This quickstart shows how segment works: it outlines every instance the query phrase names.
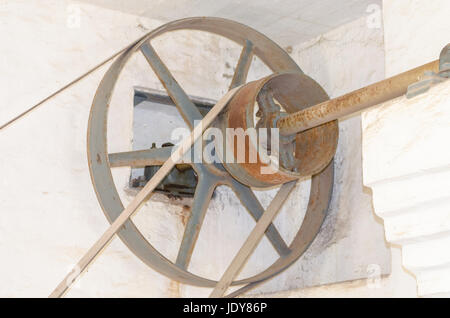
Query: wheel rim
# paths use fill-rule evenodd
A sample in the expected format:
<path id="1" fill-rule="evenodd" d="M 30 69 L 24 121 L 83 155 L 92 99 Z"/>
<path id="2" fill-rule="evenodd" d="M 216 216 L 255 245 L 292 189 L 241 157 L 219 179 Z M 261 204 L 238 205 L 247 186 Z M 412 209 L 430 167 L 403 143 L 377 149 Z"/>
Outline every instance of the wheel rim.
<path id="1" fill-rule="evenodd" d="M 254 47 L 254 54 L 260 58 L 273 72 L 302 71 L 283 49 L 260 33 L 244 25 L 229 20 L 217 18 L 190 18 L 171 22 L 156 29 L 150 33 L 141 41 L 127 50 L 116 59 L 104 76 L 98 88 L 94 98 L 89 119 L 87 148 L 88 152 L 88 160 L 92 182 L 99 202 L 109 222 L 113 222 L 124 209 L 113 179 L 107 149 L 107 131 L 108 109 L 113 90 L 119 75 L 131 55 L 149 41 L 166 32 L 185 29 L 205 31 L 223 36 L 244 46 L 250 41 Z M 231 285 L 236 285 L 260 282 L 264 281 L 283 271 L 297 260 L 308 247 L 317 234 L 326 215 L 332 192 L 333 182 L 333 161 L 321 173 L 312 177 L 310 197 L 306 213 L 302 224 L 289 247 L 290 252 L 282 256 L 264 271 L 251 277 L 235 281 Z M 118 235 L 131 251 L 145 263 L 162 274 L 182 283 L 203 287 L 214 287 L 217 282 L 194 274 L 176 265 L 165 257 L 150 244 L 131 220 L 128 220 Z M 237 182 L 230 178 L 221 180 L 226 180 L 224 184 Z M 201 175 L 202 165 L 193 168 Z M 207 168 L 204 173 L 212 173 Z M 243 185 L 236 183 L 235 186 Z"/>

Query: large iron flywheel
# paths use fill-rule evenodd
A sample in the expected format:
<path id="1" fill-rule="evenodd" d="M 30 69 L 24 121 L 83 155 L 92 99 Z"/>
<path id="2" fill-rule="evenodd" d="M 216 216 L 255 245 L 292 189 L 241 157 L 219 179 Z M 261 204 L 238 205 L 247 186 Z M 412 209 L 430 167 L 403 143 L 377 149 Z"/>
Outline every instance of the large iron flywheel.
<path id="1" fill-rule="evenodd" d="M 232 126 L 244 127 L 257 125 L 244 115 L 246 107 L 254 107 L 256 101 L 260 108 L 260 125 L 270 128 L 274 114 L 280 114 L 283 110 L 263 108 L 265 94 L 269 91 L 283 107 L 284 113 L 291 113 L 329 99 L 321 87 L 302 72 L 298 66 L 283 49 L 262 34 L 242 24 L 219 18 L 188 18 L 166 24 L 153 31 L 137 44 L 127 50 L 117 58 L 106 73 L 97 90 L 90 114 L 88 132 L 88 155 L 91 178 L 100 204 L 109 221 L 113 222 L 124 209 L 110 170 L 117 166 L 159 166 L 170 156 L 170 147 L 123 153 L 107 153 L 107 134 L 108 108 L 114 87 L 123 68 L 133 54 L 143 54 L 162 83 L 188 126 L 192 129 L 195 121 L 202 119 L 202 115 L 177 82 L 151 45 L 151 41 L 164 33 L 183 29 L 205 31 L 225 37 L 239 44 L 243 47 L 230 88 L 241 86 L 229 104 L 226 114 L 222 115 L 218 127 L 225 128 Z M 263 271 L 251 277 L 234 281 L 231 285 L 244 285 L 260 283 L 285 270 L 301 256 L 316 236 L 327 213 L 333 185 L 333 165 L 332 160 L 337 142 L 337 122 L 332 122 L 296 135 L 289 142 L 293 145 L 291 162 L 282 162 L 279 175 L 266 177 L 254 173 L 252 166 L 221 163 L 217 164 L 191 163 L 198 179 L 192 205 L 192 211 L 187 223 L 176 261 L 172 262 L 153 247 L 130 219 L 117 234 L 131 251 L 150 267 L 167 276 L 182 283 L 205 287 L 215 287 L 217 282 L 194 274 L 188 271 L 189 262 L 206 212 L 214 190 L 219 185 L 226 185 L 232 188 L 244 206 L 256 221 L 264 212 L 251 187 L 267 188 L 294 180 L 305 175 L 313 175 L 309 203 L 302 225 L 290 245 L 285 242 L 274 225 L 270 225 L 265 234 L 279 255 L 278 259 Z M 275 74 L 258 81 L 246 84 L 247 74 L 253 55 L 258 56 Z"/>

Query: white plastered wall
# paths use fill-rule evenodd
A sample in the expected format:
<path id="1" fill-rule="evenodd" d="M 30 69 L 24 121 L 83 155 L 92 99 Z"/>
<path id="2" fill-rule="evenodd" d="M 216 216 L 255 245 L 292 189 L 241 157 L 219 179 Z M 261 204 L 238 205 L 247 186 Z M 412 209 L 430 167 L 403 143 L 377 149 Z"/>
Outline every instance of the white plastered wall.
<path id="1" fill-rule="evenodd" d="M 449 161 L 448 140 L 450 123 L 449 108 L 449 80 L 433 87 L 427 92 L 409 99 L 401 97 L 373 108 L 363 114 L 363 147 L 364 183 L 373 190 L 375 212 L 384 219 L 386 239 L 402 249 L 402 265 L 416 277 L 419 296 L 448 296 L 450 278 L 448 245 L 449 237 L 449 200 L 448 195 L 449 181 Z M 443 47 L 449 43 L 450 23 L 448 17 L 450 10 L 450 3 L 444 0 L 428 1 L 402 1 L 384 0 L 384 7 L 386 62 L 386 74 L 391 76 L 437 59 Z"/>
<path id="2" fill-rule="evenodd" d="M 87 167 L 85 138 L 89 108 L 98 83 L 106 69 L 106 65 L 0 133 L 1 158 L 0 207 L 1 254 L 7 256 L 2 263 L 0 296 L 46 296 L 72 266 L 108 226 L 98 204 L 92 188 Z M 7 1 L 0 13 L 15 12 L 4 16 L 0 31 L 6 45 L 1 62 L 3 86 L 9 87 L 2 91 L 0 99 L 9 103 L 0 109 L 0 119 L 2 124 L 156 26 L 159 22 L 85 5 L 81 6 L 81 23 L 79 28 L 68 28 L 67 21 L 71 1 Z M 292 55 L 305 72 L 317 80 L 331 96 L 336 96 L 383 78 L 383 44 L 381 31 L 366 28 L 365 20 L 361 19 L 302 45 L 293 48 Z M 182 286 L 158 274 L 138 260 L 119 240 L 115 239 L 67 296 L 161 297 L 184 296 L 206 296 L 209 290 Z M 370 194 L 362 187 L 360 165 L 360 117 L 351 117 L 340 122 L 341 136 L 337 164 L 337 194 L 347 192 L 346 196 L 335 195 L 332 204 L 335 217 L 328 220 L 329 229 L 339 221 L 341 227 L 351 223 L 351 233 L 368 231 L 382 239 L 382 227 L 372 214 Z M 205 43 L 197 53 L 216 58 L 215 68 L 200 68 L 190 65 L 190 48 L 183 52 L 177 49 L 183 35 L 158 41 L 154 44 L 188 93 L 218 99 L 225 91 L 224 81 L 228 81 L 240 49 L 225 41 L 202 35 L 194 36 L 193 43 Z M 245 238 L 253 222 L 226 189 L 220 189 L 205 221 L 205 231 L 200 234 L 207 238 L 222 234 L 221 239 L 230 242 L 226 256 L 207 263 L 201 262 L 202 252 L 197 252 L 198 264 L 193 270 L 218 277 Z M 163 88 L 152 73 L 141 71 L 147 66 L 142 58 L 135 57 L 122 76 L 111 107 L 110 152 L 130 149 L 132 112 L 123 109 L 123 104 L 132 105 L 132 93 L 128 84 Z M 380 288 L 369 288 L 365 280 L 291 292 L 293 296 L 415 296 L 415 281 L 399 269 L 397 250 L 393 250 L 393 274 L 382 279 Z M 176 256 L 176 244 L 181 238 L 183 227 L 182 207 L 155 202 L 134 217 L 155 245 L 162 248 L 170 259 Z M 321 282 L 344 279 L 339 268 L 328 268 L 344 253 L 327 240 L 316 251 L 323 247 L 324 254 L 306 261 L 308 266 L 324 265 L 323 271 L 309 271 L 307 276 L 298 275 L 298 265 L 262 287 L 258 292 L 273 292 Z M 299 222 L 299 212 L 306 204 L 308 181 L 294 193 L 285 210 L 297 209 L 295 214 L 280 213 L 277 223 L 281 230 L 291 230 L 288 226 L 293 220 Z M 265 238 L 252 259 L 254 266 L 261 266 L 275 257 Z M 115 175 L 122 199 L 126 201 L 130 199 L 125 190 L 129 175 L 128 169 L 119 169 Z M 361 220 L 368 221 L 362 227 L 350 222 L 348 212 L 362 211 Z M 250 77 L 257 78 L 267 73 L 263 66 L 255 66 Z M 198 251 L 206 250 L 211 241 L 199 239 Z M 359 259 L 374 256 L 362 249 L 358 254 Z M 374 259 L 386 260 L 386 251 L 377 249 L 382 254 Z M 366 275 L 367 267 L 362 265 L 357 275 Z M 342 247 L 352 244 L 337 236 Z M 145 215 L 151 212 L 152 222 Z"/>

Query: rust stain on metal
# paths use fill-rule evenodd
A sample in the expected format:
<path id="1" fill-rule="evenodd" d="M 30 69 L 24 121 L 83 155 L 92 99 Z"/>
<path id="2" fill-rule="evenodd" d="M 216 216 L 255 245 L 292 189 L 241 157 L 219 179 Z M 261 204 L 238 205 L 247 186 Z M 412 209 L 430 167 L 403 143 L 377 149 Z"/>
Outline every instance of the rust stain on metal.
<path id="1" fill-rule="evenodd" d="M 280 169 L 272 174 L 263 174 L 264 168 L 268 168 L 269 164 L 263 162 L 257 149 L 258 145 L 251 142 L 249 137 L 245 137 L 244 149 L 238 149 L 238 143 L 234 142 L 233 149 L 227 149 L 232 153 L 235 163 L 224 163 L 225 167 L 230 170 L 233 176 L 242 182 L 256 187 L 281 184 L 294 180 L 302 176 L 313 175 L 323 170 L 332 159 L 336 150 L 338 137 L 338 128 L 336 120 L 297 135 L 294 140 L 295 144 L 295 163 L 294 170 L 283 166 L 282 160 L 280 160 Z M 270 91 L 274 98 L 283 108 L 288 113 L 293 113 L 321 102 L 328 99 L 327 94 L 318 84 L 306 75 L 298 73 L 283 73 L 274 75 L 246 84 L 233 98 L 229 104 L 222 128 L 241 128 L 245 131 L 249 128 L 256 128 L 253 117 L 255 104 L 257 100 L 260 110 L 263 106 L 259 105 L 265 99 L 258 100 L 259 95 L 262 91 Z M 268 114 L 269 118 L 265 120 L 266 128 L 273 128 L 272 119 L 276 114 Z M 245 154 L 245 162 L 238 162 L 238 150 Z M 252 163 L 249 159 L 252 152 L 257 154 L 257 161 Z M 228 137 L 225 130 L 224 135 Z"/>

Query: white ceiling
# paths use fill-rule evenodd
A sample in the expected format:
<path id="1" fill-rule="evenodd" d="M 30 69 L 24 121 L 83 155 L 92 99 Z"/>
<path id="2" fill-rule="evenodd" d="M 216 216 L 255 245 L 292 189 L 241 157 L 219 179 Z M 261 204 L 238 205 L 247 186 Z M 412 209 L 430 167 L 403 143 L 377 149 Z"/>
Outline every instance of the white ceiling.
<path id="1" fill-rule="evenodd" d="M 232 19 L 248 25 L 265 34 L 283 46 L 294 45 L 326 32 L 341 25 L 368 14 L 366 11 L 369 5 L 374 4 L 381 5 L 381 0 L 229 0 L 225 1 L 221 0 L 78 0 L 80 1 L 101 6 L 112 9 L 156 19 L 166 22 L 181 18 L 197 16 L 212 16 Z"/>

